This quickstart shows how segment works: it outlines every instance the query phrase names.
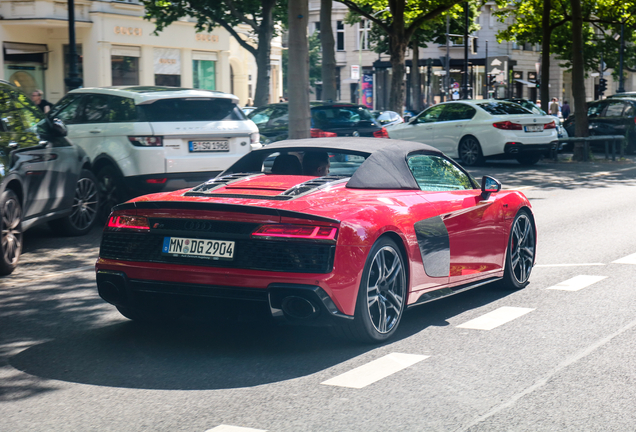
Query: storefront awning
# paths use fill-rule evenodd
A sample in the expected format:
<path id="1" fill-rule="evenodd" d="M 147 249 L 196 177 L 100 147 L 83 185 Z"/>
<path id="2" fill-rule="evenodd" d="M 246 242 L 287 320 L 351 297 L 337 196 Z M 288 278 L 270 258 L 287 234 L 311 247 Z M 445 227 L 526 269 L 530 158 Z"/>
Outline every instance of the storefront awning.
<path id="1" fill-rule="evenodd" d="M 13 43 L 15 42 L 3 42 L 3 47 L 6 55 L 27 54 L 40 54 L 49 52 L 47 45 L 43 44 Z"/>
<path id="2" fill-rule="evenodd" d="M 529 88 L 533 88 L 536 87 L 536 83 L 531 82 L 519 79 L 514 80 L 517 82 L 519 82 L 529 87 Z"/>

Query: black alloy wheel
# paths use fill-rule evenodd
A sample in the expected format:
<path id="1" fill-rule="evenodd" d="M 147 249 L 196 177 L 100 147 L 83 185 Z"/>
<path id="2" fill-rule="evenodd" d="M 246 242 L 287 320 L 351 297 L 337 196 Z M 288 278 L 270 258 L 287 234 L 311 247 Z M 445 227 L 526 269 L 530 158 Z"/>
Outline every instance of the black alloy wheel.
<path id="1" fill-rule="evenodd" d="M 378 343 L 387 340 L 394 335 L 401 320 L 405 308 L 407 292 L 407 274 L 403 256 L 397 244 L 388 237 L 381 237 L 373 246 L 367 258 L 358 294 L 354 320 L 349 325 L 332 328 L 335 334 L 355 341 L 369 343 Z"/>
<path id="2" fill-rule="evenodd" d="M 99 197 L 97 181 L 94 175 L 89 170 L 82 170 L 76 185 L 71 214 L 61 219 L 52 221 L 50 224 L 54 229 L 58 229 L 67 235 L 76 236 L 83 235 L 89 232 L 94 225 L 98 218 L 99 206 Z"/>
<path id="3" fill-rule="evenodd" d="M 523 210 L 516 215 L 511 228 L 507 251 L 503 283 L 506 288 L 513 289 L 520 289 L 526 286 L 529 282 L 529 278 L 534 264 L 536 249 L 536 234 L 534 224 L 527 212 Z"/>
<path id="4" fill-rule="evenodd" d="M 469 136 L 464 138 L 460 141 L 458 149 L 458 153 L 463 165 L 468 166 L 475 166 L 483 164 L 484 160 L 482 150 L 479 142 L 475 137 Z"/>
<path id="5" fill-rule="evenodd" d="M 16 194 L 10 190 L 5 190 L 0 197 L 0 228 L 1 232 L 0 236 L 0 275 L 7 275 L 13 272 L 18 263 L 23 244 L 23 235 L 21 226 L 22 210 L 20 202 Z"/>
<path id="6" fill-rule="evenodd" d="M 103 168 L 98 172 L 97 177 L 100 204 L 98 216 L 102 222 L 106 221 L 111 211 L 112 207 L 127 200 L 122 177 L 116 169 L 112 166 L 108 166 Z"/>

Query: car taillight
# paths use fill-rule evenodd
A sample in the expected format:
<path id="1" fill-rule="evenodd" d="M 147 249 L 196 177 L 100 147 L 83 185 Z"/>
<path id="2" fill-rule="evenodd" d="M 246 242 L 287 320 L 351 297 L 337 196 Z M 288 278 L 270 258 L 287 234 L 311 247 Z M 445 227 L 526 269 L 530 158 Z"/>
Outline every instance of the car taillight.
<path id="1" fill-rule="evenodd" d="M 263 237 L 272 237 L 296 239 L 325 240 L 335 240 L 337 232 L 337 228 L 320 226 L 302 225 L 277 224 L 275 225 L 264 225 L 260 227 L 252 233 L 252 236 Z"/>
<path id="2" fill-rule="evenodd" d="M 521 124 L 511 123 L 513 122 L 508 121 L 505 121 L 501 122 L 496 122 L 492 125 L 496 128 L 506 130 L 522 130 L 523 128 Z"/>
<path id="3" fill-rule="evenodd" d="M 107 228 L 114 229 L 121 229 L 144 230 L 150 230 L 148 219 L 145 217 L 136 216 L 120 215 L 117 216 L 111 216 L 108 221 Z"/>
<path id="4" fill-rule="evenodd" d="M 555 121 L 552 121 L 552 122 L 545 124 L 544 125 L 544 130 L 547 129 L 555 129 L 556 127 L 556 125 Z"/>
<path id="5" fill-rule="evenodd" d="M 163 146 L 163 136 L 129 136 L 128 138 L 132 145 L 140 147 L 159 147 Z"/>
<path id="6" fill-rule="evenodd" d="M 389 135 L 385 127 L 383 127 L 379 130 L 374 132 L 373 135 L 374 137 L 379 138 L 389 138 Z"/>
<path id="7" fill-rule="evenodd" d="M 150 179 L 146 179 L 146 183 L 149 184 L 164 184 L 167 182 L 167 178 L 148 178 Z"/>
<path id="8" fill-rule="evenodd" d="M 328 137 L 336 137 L 338 133 L 331 132 L 327 132 L 317 128 L 311 128 L 310 132 L 311 134 L 311 138 Z"/>

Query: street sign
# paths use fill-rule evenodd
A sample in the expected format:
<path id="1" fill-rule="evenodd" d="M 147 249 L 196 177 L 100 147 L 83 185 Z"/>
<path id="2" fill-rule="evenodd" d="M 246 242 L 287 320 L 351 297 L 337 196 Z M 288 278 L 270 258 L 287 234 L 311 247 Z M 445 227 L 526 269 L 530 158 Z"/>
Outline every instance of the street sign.
<path id="1" fill-rule="evenodd" d="M 360 78 L 360 66 L 358 65 L 351 65 L 351 73 L 350 78 L 355 80 L 359 80 Z"/>

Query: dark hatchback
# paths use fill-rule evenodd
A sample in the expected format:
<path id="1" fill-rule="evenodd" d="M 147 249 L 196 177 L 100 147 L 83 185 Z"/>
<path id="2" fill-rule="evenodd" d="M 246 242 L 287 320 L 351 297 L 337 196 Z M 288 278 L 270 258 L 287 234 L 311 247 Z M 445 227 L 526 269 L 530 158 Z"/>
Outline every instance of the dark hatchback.
<path id="1" fill-rule="evenodd" d="M 388 138 L 388 132 L 374 118 L 371 112 L 366 107 L 353 104 L 318 102 L 311 102 L 311 137 L 359 136 L 365 137 Z M 277 141 L 287 139 L 288 135 L 289 120 L 288 103 L 278 103 L 260 107 L 249 114 L 248 118 L 254 122 L 259 129 L 262 143 L 266 144 Z"/>
<path id="2" fill-rule="evenodd" d="M 625 153 L 630 154 L 636 154 L 636 98 L 621 97 L 602 100 L 594 102 L 588 104 L 588 109 L 587 113 L 590 136 L 613 135 L 621 135 L 626 136 Z M 575 116 L 571 115 L 565 122 L 564 126 L 570 136 L 575 136 Z M 601 141 L 598 145 L 604 145 Z"/>

